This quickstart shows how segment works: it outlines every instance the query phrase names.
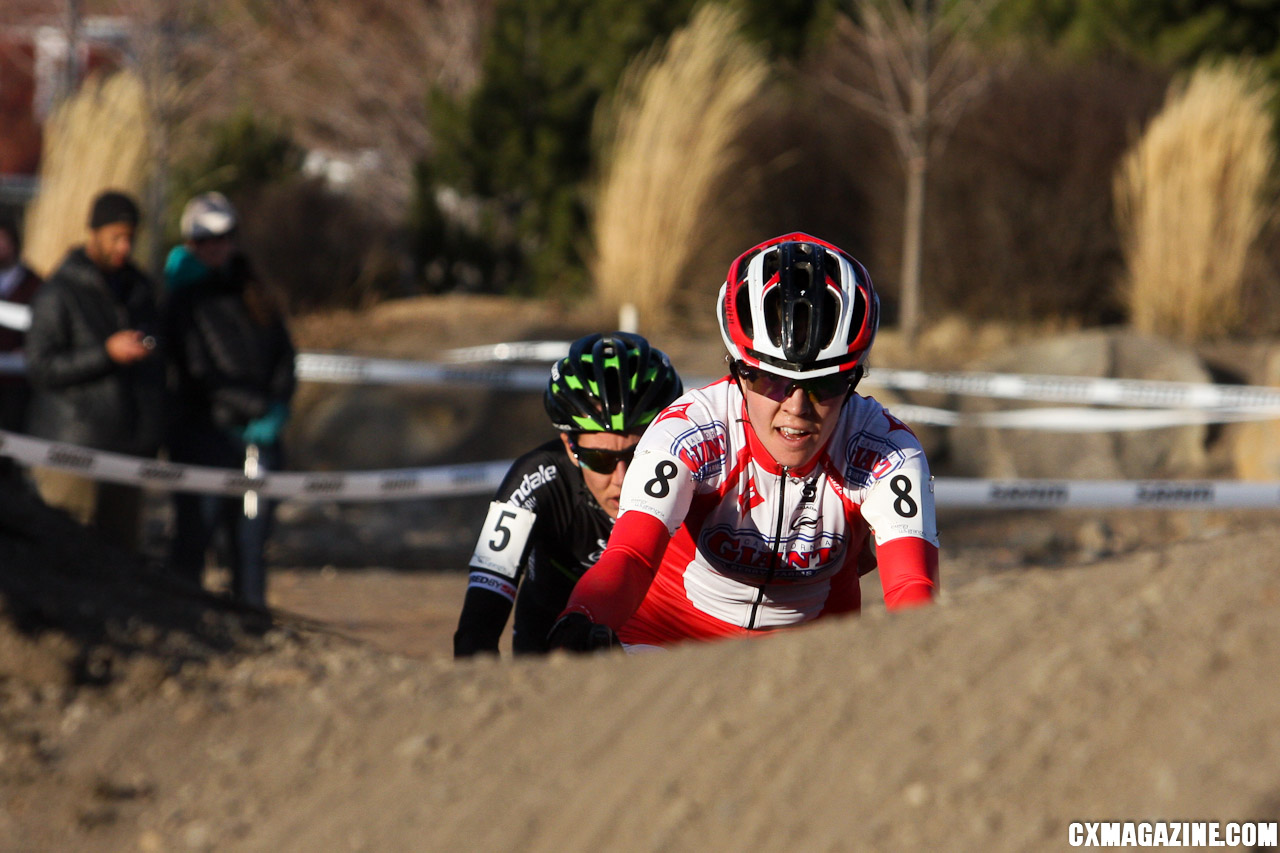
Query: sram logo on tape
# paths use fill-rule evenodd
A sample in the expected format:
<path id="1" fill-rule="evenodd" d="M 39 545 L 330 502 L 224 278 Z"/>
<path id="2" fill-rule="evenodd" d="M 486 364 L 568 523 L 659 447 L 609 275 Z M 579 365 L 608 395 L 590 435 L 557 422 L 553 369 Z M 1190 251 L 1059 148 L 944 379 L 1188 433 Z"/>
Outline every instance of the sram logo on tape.
<path id="1" fill-rule="evenodd" d="M 153 482 L 171 483 L 181 481 L 185 476 L 185 471 L 180 467 L 160 462 L 145 462 L 139 468 L 139 475 L 144 481 Z"/>
<path id="2" fill-rule="evenodd" d="M 266 483 L 266 478 L 260 477 L 249 477 L 239 473 L 234 473 L 227 476 L 224 482 L 226 488 L 239 491 L 254 491 L 261 490 Z"/>
<path id="3" fill-rule="evenodd" d="M 379 484 L 379 490 L 384 493 L 410 492 L 416 490 L 418 486 L 418 476 L 410 474 L 394 474 L 382 478 Z"/>
<path id="4" fill-rule="evenodd" d="M 1014 504 L 1023 503 L 1048 504 L 1066 504 L 1070 495 L 1070 488 L 1063 483 L 1027 484 L 1014 484 L 991 482 L 989 497 L 993 502 Z"/>
<path id="5" fill-rule="evenodd" d="M 1215 490 L 1211 483 L 1152 483 L 1140 485 L 1135 496 L 1140 504 L 1163 504 L 1167 503 L 1184 504 L 1195 504 L 1212 503 L 1215 498 Z"/>
<path id="6" fill-rule="evenodd" d="M 337 494 L 343 491 L 347 479 L 340 475 L 326 475 L 324 476 L 314 476 L 306 478 L 302 491 L 307 494 Z"/>
<path id="7" fill-rule="evenodd" d="M 95 459 L 95 454 L 91 451 L 78 447 L 63 445 L 54 445 L 48 448 L 45 460 L 47 464 L 57 467 L 64 467 L 80 469 L 87 469 L 92 467 Z"/>

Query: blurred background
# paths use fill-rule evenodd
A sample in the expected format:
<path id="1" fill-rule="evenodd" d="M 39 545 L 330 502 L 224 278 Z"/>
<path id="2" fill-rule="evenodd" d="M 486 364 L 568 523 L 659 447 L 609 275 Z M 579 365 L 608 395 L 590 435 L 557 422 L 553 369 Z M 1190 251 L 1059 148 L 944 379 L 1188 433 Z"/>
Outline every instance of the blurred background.
<path id="1" fill-rule="evenodd" d="M 241 210 L 244 247 L 289 303 L 300 346 L 412 358 L 501 339 L 564 338 L 613 325 L 623 304 L 638 309 L 639 329 L 671 353 L 683 373 L 707 377 L 722 368 L 711 302 L 730 260 L 749 245 L 787 230 L 809 231 L 848 249 L 869 267 L 886 309 L 873 365 L 1280 384 L 1280 226 L 1276 214 L 1276 112 L 1280 107 L 1280 2 L 1155 0 L 446 0 L 5 0 L 0 16 L 0 204 L 23 218 L 27 261 L 44 274 L 82 237 L 89 198 L 111 185 L 145 198 L 149 224 L 138 259 L 153 271 L 177 235 L 178 211 L 195 192 L 222 190 Z M 515 456 L 546 428 L 537 396 L 434 389 L 304 387 L 291 430 L 295 466 L 306 470 L 390 467 Z M 982 430 L 920 430 L 938 473 L 976 476 L 1280 478 L 1280 438 L 1272 421 L 1079 437 Z M 443 510 L 464 550 L 475 508 L 462 501 Z M 960 407 L 979 403 L 908 394 L 907 402 Z M 1083 526 L 1077 540 L 1118 536 Z"/>
<path id="2" fill-rule="evenodd" d="M 886 303 L 888 326 L 918 331 L 947 317 L 1082 326 L 1135 323 L 1181 338 L 1273 334 L 1280 325 L 1274 286 L 1280 254 L 1274 211 L 1275 84 L 1280 71 L 1280 3 L 1064 0 L 736 0 L 710 5 L 683 0 L 232 0 L 6 0 L 0 18 L 0 195 L 5 206 L 27 212 L 28 255 L 42 273 L 82 234 L 82 203 L 102 182 L 131 183 L 151 202 L 151 262 L 176 236 L 177 211 L 194 192 L 221 189 L 244 211 L 246 240 L 298 313 L 448 292 L 550 296 L 565 300 L 638 301 L 643 325 L 679 319 L 708 325 L 709 312 L 680 310 L 714 292 L 735 252 L 782 229 L 807 229 L 849 249 L 869 266 Z M 1181 287 L 1178 274 L 1217 295 L 1158 307 Z"/>

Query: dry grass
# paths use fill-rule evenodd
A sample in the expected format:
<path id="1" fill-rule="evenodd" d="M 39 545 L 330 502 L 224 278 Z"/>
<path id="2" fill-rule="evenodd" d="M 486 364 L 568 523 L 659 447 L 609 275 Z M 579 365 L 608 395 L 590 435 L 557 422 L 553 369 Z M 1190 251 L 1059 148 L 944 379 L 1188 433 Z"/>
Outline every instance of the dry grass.
<path id="1" fill-rule="evenodd" d="M 687 27 L 674 34 L 664 49 L 641 56 L 628 68 L 614 103 L 597 116 L 596 133 L 604 167 L 594 210 L 595 251 L 591 268 L 600 300 L 613 311 L 626 302 L 638 306 L 642 327 L 652 327 L 666 319 L 674 294 L 682 284 L 681 275 L 698 244 L 694 237 L 700 232 L 718 184 L 735 161 L 734 143 L 750 115 L 749 107 L 761 94 L 768 76 L 767 62 L 738 35 L 738 17 L 726 8 L 713 4 L 700 7 Z"/>
<path id="2" fill-rule="evenodd" d="M 88 82 L 77 94 L 59 107 L 46 124 L 39 192 L 28 211 L 25 228 L 25 253 L 33 268 L 46 275 L 56 267 L 70 247 L 84 242 L 89 211 L 95 195 L 106 189 L 118 189 L 142 200 L 148 168 L 148 114 L 142 85 L 134 75 L 122 71 L 106 79 Z"/>
<path id="3" fill-rule="evenodd" d="M 1165 106 L 1121 165 L 1115 181 L 1116 210 L 1128 268 L 1124 289 L 1132 324 L 1139 330 L 1185 341 L 1203 340 L 1237 331 L 1242 319 L 1244 275 L 1250 250 L 1273 208 L 1265 191 L 1275 162 L 1267 104 L 1273 95 L 1256 67 L 1225 64 L 1201 69 L 1171 87 Z"/>

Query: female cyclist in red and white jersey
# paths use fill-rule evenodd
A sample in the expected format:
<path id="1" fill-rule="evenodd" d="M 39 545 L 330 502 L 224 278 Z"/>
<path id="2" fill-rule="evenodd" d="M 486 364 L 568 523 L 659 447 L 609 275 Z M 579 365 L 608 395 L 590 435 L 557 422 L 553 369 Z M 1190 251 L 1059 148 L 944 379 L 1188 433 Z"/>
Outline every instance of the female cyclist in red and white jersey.
<path id="1" fill-rule="evenodd" d="M 938 549 L 932 481 L 922 448 L 913 431 L 873 399 L 854 393 L 878 327 L 879 302 L 864 266 L 835 245 L 795 232 L 760 243 L 733 261 L 718 299 L 719 326 L 729 354 L 730 374 L 710 385 L 684 394 L 655 419 L 640 441 L 622 489 L 619 515 L 601 559 L 581 578 L 550 635 L 551 646 L 583 651 L 620 642 L 626 646 L 664 646 L 683 641 L 747 636 L 798 625 L 832 614 L 857 612 L 860 607 L 859 564 L 867 565 L 872 535 L 887 607 L 895 609 L 931 602 L 938 583 Z"/>

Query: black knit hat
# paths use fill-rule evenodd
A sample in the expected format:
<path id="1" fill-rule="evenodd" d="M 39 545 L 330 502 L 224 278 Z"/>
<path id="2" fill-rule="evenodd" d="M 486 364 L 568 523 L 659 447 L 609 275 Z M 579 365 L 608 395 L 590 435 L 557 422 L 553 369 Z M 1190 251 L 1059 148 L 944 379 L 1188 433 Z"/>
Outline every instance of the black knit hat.
<path id="1" fill-rule="evenodd" d="M 118 223 L 125 223 L 136 227 L 140 220 L 140 212 L 137 203 L 129 196 L 121 192 L 108 190 L 102 193 L 95 199 L 91 211 L 89 227 L 95 229 L 108 225 Z"/>

